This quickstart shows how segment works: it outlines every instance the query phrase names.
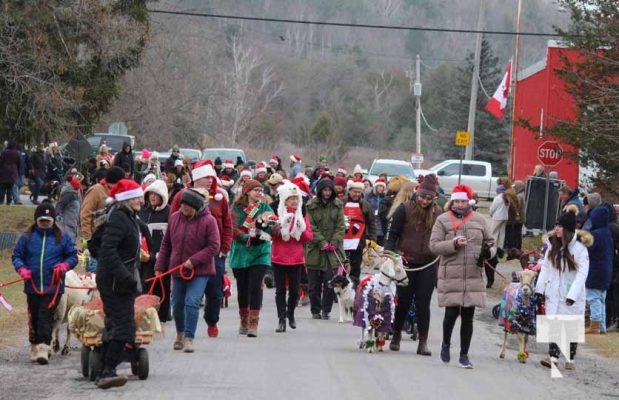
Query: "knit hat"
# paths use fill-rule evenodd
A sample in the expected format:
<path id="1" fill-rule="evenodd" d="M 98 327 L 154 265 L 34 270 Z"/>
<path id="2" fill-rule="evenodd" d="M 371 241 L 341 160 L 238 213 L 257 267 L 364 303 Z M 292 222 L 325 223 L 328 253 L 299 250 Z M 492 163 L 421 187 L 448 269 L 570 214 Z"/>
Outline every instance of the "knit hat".
<path id="1" fill-rule="evenodd" d="M 81 183 L 78 177 L 74 176 L 69 179 L 68 180 L 68 181 L 73 188 L 78 191 L 82 189 Z"/>
<path id="2" fill-rule="evenodd" d="M 328 160 L 326 156 L 322 155 L 319 157 L 319 161 L 322 162 L 324 161 L 325 162 L 329 161 Z"/>
<path id="3" fill-rule="evenodd" d="M 341 166 L 337 168 L 337 173 L 344 174 L 342 175 L 346 176 L 348 175 L 348 171 L 346 167 L 345 166 Z"/>
<path id="4" fill-rule="evenodd" d="M 451 196 L 451 200 L 467 200 L 470 206 L 476 203 L 473 196 L 473 191 L 471 187 L 465 184 L 461 184 L 454 187 Z M 424 181 L 425 183 L 425 178 Z"/>
<path id="5" fill-rule="evenodd" d="M 192 179 L 194 182 L 202 178 L 209 177 L 217 178 L 217 174 L 212 165 L 210 160 L 202 160 L 197 163 L 191 173 L 192 175 Z"/>
<path id="6" fill-rule="evenodd" d="M 424 178 L 420 184 L 417 189 L 417 193 L 421 196 L 436 196 L 438 189 L 438 183 L 436 175 L 432 174 L 427 174 Z"/>
<path id="7" fill-rule="evenodd" d="M 278 173 L 273 173 L 269 178 L 267 181 L 268 184 L 272 186 L 282 183 L 283 183 L 283 177 Z"/>
<path id="8" fill-rule="evenodd" d="M 204 203 L 205 197 L 198 192 L 192 189 L 186 189 L 182 191 L 181 200 L 181 204 L 184 204 L 194 209 L 198 212 L 204 207 Z"/>
<path id="9" fill-rule="evenodd" d="M 244 165 L 244 163 L 243 159 L 239 156 L 237 156 L 236 163 L 234 167 L 236 168 L 237 166 Z"/>
<path id="10" fill-rule="evenodd" d="M 290 156 L 290 160 L 293 162 L 301 162 L 301 156 L 297 154 L 293 154 Z"/>
<path id="11" fill-rule="evenodd" d="M 142 188 L 139 184 L 134 181 L 130 179 L 121 179 L 111 191 L 110 193 L 110 197 L 114 198 L 115 201 L 122 201 L 129 200 L 135 198 L 140 198 L 144 196 L 144 192 Z"/>
<path id="12" fill-rule="evenodd" d="M 220 157 L 219 156 L 214 160 L 214 164 L 215 166 L 222 165 L 222 161 Z"/>
<path id="13" fill-rule="evenodd" d="M 48 201 L 45 201 L 38 205 L 35 211 L 34 217 L 35 221 L 42 219 L 52 221 L 54 221 L 56 217 L 55 209 L 52 203 Z"/>
<path id="14" fill-rule="evenodd" d="M 348 181 L 347 186 L 348 190 L 354 189 L 358 189 L 363 191 L 365 187 L 363 182 L 361 179 L 357 178 L 356 179 L 350 180 Z"/>
<path id="15" fill-rule="evenodd" d="M 358 164 L 356 164 L 353 170 L 353 175 L 358 174 L 363 174 L 362 167 Z"/>
<path id="16" fill-rule="evenodd" d="M 346 187 L 347 185 L 347 179 L 343 177 L 335 177 L 333 181 L 333 186 L 337 186 Z"/>
<path id="17" fill-rule="evenodd" d="M 223 168 L 234 168 L 234 164 L 232 160 L 225 160 L 223 164 Z"/>
<path id="18" fill-rule="evenodd" d="M 310 192 L 310 187 L 306 177 L 302 176 L 298 176 L 291 181 L 291 182 L 297 186 L 301 192 L 301 195 L 305 196 L 309 196 Z"/>
<path id="19" fill-rule="evenodd" d="M 374 187 L 381 186 L 381 185 L 386 189 L 387 184 L 383 178 L 378 178 L 374 183 Z"/>
<path id="20" fill-rule="evenodd" d="M 152 180 L 153 181 L 157 179 L 155 175 L 151 173 L 149 173 L 143 178 L 142 183 L 147 184 L 150 180 L 152 184 Z"/>
<path id="21" fill-rule="evenodd" d="M 242 194 L 244 195 L 255 188 L 261 187 L 261 185 L 259 181 L 253 179 L 249 179 L 243 184 L 242 189 Z"/>
<path id="22" fill-rule="evenodd" d="M 256 174 L 261 173 L 266 173 L 267 171 L 265 163 L 261 162 L 256 165 Z"/>
<path id="23" fill-rule="evenodd" d="M 148 160 L 150 158 L 151 154 L 149 150 L 147 149 L 143 149 L 141 153 L 141 159 L 146 160 Z"/>
<path id="24" fill-rule="evenodd" d="M 252 178 L 252 173 L 250 169 L 245 168 L 245 169 L 242 170 L 240 174 L 240 178 L 246 176 L 250 178 Z"/>
<path id="25" fill-rule="evenodd" d="M 576 228 L 576 215 L 578 212 L 578 208 L 575 204 L 571 204 L 566 207 L 564 214 L 560 215 L 555 224 L 563 227 L 563 229 L 571 232 L 575 232 Z"/>
<path id="26" fill-rule="evenodd" d="M 183 161 L 181 159 L 177 159 L 176 161 L 175 159 L 174 166 L 174 167 L 181 166 L 183 166 Z"/>
<path id="27" fill-rule="evenodd" d="M 279 161 L 277 157 L 276 156 L 272 156 L 270 160 L 269 159 L 269 164 L 272 164 L 279 165 Z"/>
<path id="28" fill-rule="evenodd" d="M 106 182 L 110 184 L 114 184 L 118 183 L 121 179 L 123 179 L 125 174 L 123 169 L 117 166 L 114 166 L 107 170 L 107 173 L 105 178 Z"/>

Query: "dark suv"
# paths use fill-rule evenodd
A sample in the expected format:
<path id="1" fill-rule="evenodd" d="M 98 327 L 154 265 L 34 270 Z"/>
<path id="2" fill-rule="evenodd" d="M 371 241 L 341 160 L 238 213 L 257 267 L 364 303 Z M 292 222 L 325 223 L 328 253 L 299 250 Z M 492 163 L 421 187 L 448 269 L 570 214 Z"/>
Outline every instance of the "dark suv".
<path id="1" fill-rule="evenodd" d="M 101 145 L 106 144 L 110 152 L 114 153 L 118 152 L 122 150 L 122 146 L 124 142 L 129 141 L 133 150 L 135 143 L 135 137 L 131 135 L 122 135 L 102 133 L 94 133 L 86 136 L 86 140 L 88 141 L 92 148 L 93 155 L 97 154 Z"/>

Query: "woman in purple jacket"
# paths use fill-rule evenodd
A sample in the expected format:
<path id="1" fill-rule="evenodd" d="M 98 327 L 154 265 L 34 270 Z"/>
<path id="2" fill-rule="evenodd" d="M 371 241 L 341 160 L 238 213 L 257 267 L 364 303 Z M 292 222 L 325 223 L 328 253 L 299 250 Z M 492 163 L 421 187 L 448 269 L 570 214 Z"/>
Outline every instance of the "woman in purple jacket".
<path id="1" fill-rule="evenodd" d="M 173 312 L 177 335 L 173 346 L 174 350 L 182 350 L 187 353 L 192 353 L 194 349 L 193 344 L 199 316 L 200 301 L 205 289 L 209 276 L 215 276 L 214 256 L 219 252 L 220 244 L 220 237 L 216 221 L 209 211 L 203 195 L 195 189 L 189 189 L 182 192 L 180 209 L 170 217 L 157 259 L 155 267 L 156 276 L 182 263 L 184 267 L 172 274 L 172 294 Z M 193 269 L 193 278 L 187 278 Z"/>
<path id="2" fill-rule="evenodd" d="M 291 328 L 296 330 L 296 324 L 294 316 L 294 311 L 297 304 L 301 270 L 305 265 L 304 250 L 304 243 L 313 240 L 313 235 L 308 217 L 302 214 L 302 198 L 300 189 L 293 183 L 286 183 L 278 188 L 279 201 L 278 210 L 279 229 L 272 234 L 272 250 L 271 259 L 274 272 L 276 291 L 275 296 L 279 322 L 276 332 L 286 332 L 286 317 Z M 288 281 L 288 299 L 286 305 L 286 281 Z"/>

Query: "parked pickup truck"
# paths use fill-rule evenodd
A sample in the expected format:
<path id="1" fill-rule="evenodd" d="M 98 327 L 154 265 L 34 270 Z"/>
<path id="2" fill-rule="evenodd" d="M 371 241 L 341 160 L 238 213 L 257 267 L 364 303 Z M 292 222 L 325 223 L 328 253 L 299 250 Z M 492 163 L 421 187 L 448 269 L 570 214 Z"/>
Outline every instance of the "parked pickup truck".
<path id="1" fill-rule="evenodd" d="M 490 163 L 481 161 L 462 160 L 462 171 L 460 183 L 468 185 L 477 193 L 480 198 L 485 198 L 490 199 L 495 197 L 498 177 L 492 177 L 492 167 Z M 426 170 L 417 170 L 417 173 L 423 175 L 433 173 L 438 176 L 440 185 L 446 194 L 450 194 L 453 187 L 458 184 L 458 177 L 460 169 L 460 160 L 446 160 Z"/>

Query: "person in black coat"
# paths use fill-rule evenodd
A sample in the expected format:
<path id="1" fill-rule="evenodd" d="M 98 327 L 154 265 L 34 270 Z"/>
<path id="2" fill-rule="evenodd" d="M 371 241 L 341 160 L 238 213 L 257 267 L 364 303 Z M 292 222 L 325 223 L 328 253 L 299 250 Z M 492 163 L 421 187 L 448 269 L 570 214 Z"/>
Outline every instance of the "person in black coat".
<path id="1" fill-rule="evenodd" d="M 13 187 L 17 182 L 19 178 L 20 157 L 20 153 L 17 148 L 16 144 L 11 142 L 7 146 L 0 154 L 0 203 L 1 205 L 6 195 L 6 204 L 10 205 L 12 201 L 18 202 L 20 198 L 14 199 L 12 198 L 13 194 Z"/>
<path id="2" fill-rule="evenodd" d="M 46 165 L 46 156 L 43 144 L 39 144 L 36 150 L 32 153 L 31 158 L 31 168 L 28 173 L 30 180 L 31 178 L 34 182 L 31 195 L 31 200 L 33 204 L 38 205 L 40 204 L 38 198 L 40 190 L 43 185 L 43 178 L 45 177 Z"/>
<path id="3" fill-rule="evenodd" d="M 116 375 L 116 368 L 123 358 L 123 351 L 127 343 L 134 344 L 136 329 L 134 305 L 136 295 L 142 291 L 137 264 L 140 260 L 140 232 L 136 213 L 140 210 L 144 194 L 142 188 L 132 180 L 121 179 L 110 193 L 115 202 L 104 227 L 99 255 L 96 282 L 102 299 L 105 316 L 105 326 L 102 339 L 103 369 L 98 373 L 97 386 L 103 389 L 126 384 L 128 377 Z"/>
<path id="4" fill-rule="evenodd" d="M 113 165 L 121 167 L 128 175 L 129 177 L 133 177 L 135 169 L 134 156 L 132 150 L 131 143 L 127 141 L 123 143 L 122 151 L 120 151 L 114 156 Z"/>

